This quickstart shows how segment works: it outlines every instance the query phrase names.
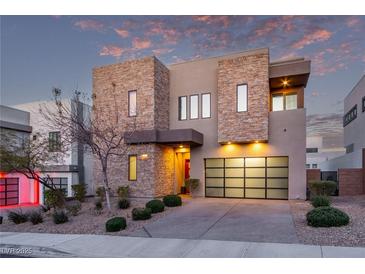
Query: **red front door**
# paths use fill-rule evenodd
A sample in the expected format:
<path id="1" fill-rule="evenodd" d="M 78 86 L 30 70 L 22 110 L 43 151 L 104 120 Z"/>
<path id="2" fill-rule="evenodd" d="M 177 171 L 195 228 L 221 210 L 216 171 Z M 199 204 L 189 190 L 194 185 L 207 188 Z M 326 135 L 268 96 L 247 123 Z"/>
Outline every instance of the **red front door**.
<path id="1" fill-rule="evenodd" d="M 185 179 L 189 179 L 190 177 L 190 159 L 185 159 L 185 170 L 184 175 L 185 173 Z"/>

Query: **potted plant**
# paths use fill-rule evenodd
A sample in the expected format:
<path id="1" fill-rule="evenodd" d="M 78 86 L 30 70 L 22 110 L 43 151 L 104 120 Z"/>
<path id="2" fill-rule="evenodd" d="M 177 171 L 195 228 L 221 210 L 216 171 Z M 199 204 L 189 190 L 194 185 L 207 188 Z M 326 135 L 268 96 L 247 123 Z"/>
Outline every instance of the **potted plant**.
<path id="1" fill-rule="evenodd" d="M 185 179 L 184 184 L 185 185 L 181 186 L 180 193 L 182 194 L 186 194 L 187 192 L 186 184 L 186 180 Z"/>
<path id="2" fill-rule="evenodd" d="M 200 180 L 198 179 L 194 179 L 190 178 L 185 181 L 185 186 L 186 184 L 187 189 L 189 189 L 191 194 L 193 197 L 196 196 L 196 190 L 198 189 L 200 182 Z"/>

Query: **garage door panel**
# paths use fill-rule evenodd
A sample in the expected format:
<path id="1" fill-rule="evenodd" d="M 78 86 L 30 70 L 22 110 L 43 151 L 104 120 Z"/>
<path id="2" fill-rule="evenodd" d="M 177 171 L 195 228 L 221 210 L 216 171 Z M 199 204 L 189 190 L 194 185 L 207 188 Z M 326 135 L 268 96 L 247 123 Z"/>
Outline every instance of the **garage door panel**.
<path id="1" fill-rule="evenodd" d="M 225 171 L 225 177 L 243 177 L 244 175 L 244 169 L 242 168 L 226 168 Z"/>
<path id="2" fill-rule="evenodd" d="M 206 186 L 209 187 L 224 187 L 224 179 L 222 178 L 206 178 Z"/>
<path id="3" fill-rule="evenodd" d="M 226 178 L 225 181 L 225 186 L 228 187 L 239 187 L 243 188 L 244 186 L 244 179 L 242 178 Z"/>
<path id="4" fill-rule="evenodd" d="M 288 190 L 286 189 L 267 189 L 267 198 L 270 199 L 287 199 L 288 195 Z"/>
<path id="5" fill-rule="evenodd" d="M 288 157 L 268 157 L 267 160 L 267 166 L 270 167 L 284 167 L 288 166 Z"/>
<path id="6" fill-rule="evenodd" d="M 270 188 L 288 188 L 288 179 L 286 178 L 281 178 L 277 179 L 269 178 L 267 180 L 267 187 Z"/>
<path id="7" fill-rule="evenodd" d="M 224 159 L 206 159 L 205 161 L 206 167 L 224 167 Z"/>
<path id="8" fill-rule="evenodd" d="M 265 187 L 265 178 L 246 178 L 245 185 L 247 187 Z"/>
<path id="9" fill-rule="evenodd" d="M 225 191 L 225 197 L 234 198 L 243 198 L 244 196 L 244 192 L 243 188 L 226 188 Z"/>
<path id="10" fill-rule="evenodd" d="M 206 188 L 206 196 L 215 197 L 224 197 L 224 189 L 222 188 Z"/>
<path id="11" fill-rule="evenodd" d="M 245 191 L 245 197 L 248 198 L 265 198 L 265 189 L 252 189 L 246 188 Z"/>
<path id="12" fill-rule="evenodd" d="M 265 177 L 265 168 L 246 168 L 246 177 Z"/>
<path id="13" fill-rule="evenodd" d="M 288 168 L 267 168 L 267 177 L 288 177 Z"/>
<path id="14" fill-rule="evenodd" d="M 224 170 L 222 169 L 218 169 L 214 168 L 214 169 L 209 168 L 211 169 L 206 169 L 206 177 L 224 177 Z"/>
<path id="15" fill-rule="evenodd" d="M 259 157 L 261 158 L 245 158 L 245 166 L 248 167 L 265 167 L 265 158 Z"/>

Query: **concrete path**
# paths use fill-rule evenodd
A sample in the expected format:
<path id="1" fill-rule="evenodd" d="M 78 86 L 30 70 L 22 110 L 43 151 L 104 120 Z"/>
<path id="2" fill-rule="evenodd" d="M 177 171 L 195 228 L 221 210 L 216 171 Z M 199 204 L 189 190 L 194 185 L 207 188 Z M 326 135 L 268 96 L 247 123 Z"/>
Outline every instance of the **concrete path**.
<path id="1" fill-rule="evenodd" d="M 60 234 L 0 232 L 0 257 L 109 257 L 138 257 L 165 258 L 170 257 L 177 258 L 186 257 L 201 258 L 205 257 L 212 258 L 306 258 L 312 257 L 319 258 L 323 257 L 330 258 L 352 257 L 365 258 L 365 248 L 337 247 L 305 245 L 297 244 L 262 243 L 234 241 L 201 240 L 181 239 L 151 238 L 93 235 L 74 235 Z"/>
<path id="2" fill-rule="evenodd" d="M 207 198 L 198 198 L 192 200 L 175 212 L 145 226 L 143 229 L 136 232 L 131 236 L 146 237 L 168 238 L 189 239 L 200 239 L 263 242 L 288 243 L 298 243 L 298 241 L 290 211 L 290 206 L 287 201 L 271 200 L 227 199 Z"/>

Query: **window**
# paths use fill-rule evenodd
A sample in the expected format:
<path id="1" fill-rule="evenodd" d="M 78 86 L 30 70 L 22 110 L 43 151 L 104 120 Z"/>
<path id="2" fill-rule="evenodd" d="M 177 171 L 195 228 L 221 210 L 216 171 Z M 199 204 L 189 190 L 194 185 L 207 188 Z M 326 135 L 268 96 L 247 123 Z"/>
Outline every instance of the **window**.
<path id="1" fill-rule="evenodd" d="M 132 91 L 129 91 L 128 94 L 128 116 L 132 117 L 137 115 L 137 97 L 136 90 Z"/>
<path id="2" fill-rule="evenodd" d="M 61 141 L 60 132 L 49 132 L 49 151 L 51 152 L 55 152 L 60 151 L 61 147 Z"/>
<path id="3" fill-rule="evenodd" d="M 247 111 L 247 84 L 243 84 L 241 85 L 237 85 L 237 112 L 243 112 Z"/>
<path id="4" fill-rule="evenodd" d="M 317 164 L 312 164 L 312 168 L 316 169 L 318 166 Z"/>
<path id="5" fill-rule="evenodd" d="M 306 169 L 310 169 L 310 164 L 306 164 Z"/>
<path id="6" fill-rule="evenodd" d="M 354 107 L 347 112 L 343 118 L 343 125 L 344 127 L 350 123 L 355 119 L 357 118 L 357 105 L 354 106 Z"/>
<path id="7" fill-rule="evenodd" d="M 211 116 L 211 94 L 209 93 L 204 93 L 206 94 L 202 94 L 202 118 L 210 118 Z"/>
<path id="8" fill-rule="evenodd" d="M 191 95 L 190 98 L 190 119 L 198 119 L 199 115 L 199 96 L 197 95 Z"/>
<path id="9" fill-rule="evenodd" d="M 57 190 L 58 189 L 59 189 L 63 191 L 66 197 L 68 194 L 68 178 L 66 177 L 52 177 L 51 179 L 53 184 Z M 46 188 L 45 190 L 47 190 Z"/>
<path id="10" fill-rule="evenodd" d="M 354 150 L 354 144 L 353 143 L 349 145 L 348 145 L 345 147 L 346 151 L 346 153 L 352 153 Z"/>
<path id="11" fill-rule="evenodd" d="M 178 102 L 178 107 L 179 111 L 178 118 L 180 120 L 186 120 L 187 118 L 187 97 L 185 96 L 181 96 L 183 97 L 179 97 Z"/>
<path id="12" fill-rule="evenodd" d="M 318 148 L 306 148 L 306 153 L 318 153 Z"/>
<path id="13" fill-rule="evenodd" d="M 272 111 L 292 110 L 298 108 L 297 103 L 297 95 L 296 93 L 284 94 L 282 93 L 272 94 Z"/>
<path id="14" fill-rule="evenodd" d="M 365 112 L 365 95 L 362 99 L 362 112 Z"/>
<path id="15" fill-rule="evenodd" d="M 137 155 L 129 155 L 129 165 L 128 180 L 131 181 L 136 181 L 137 179 Z"/>

